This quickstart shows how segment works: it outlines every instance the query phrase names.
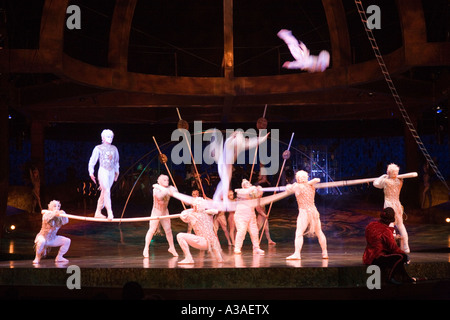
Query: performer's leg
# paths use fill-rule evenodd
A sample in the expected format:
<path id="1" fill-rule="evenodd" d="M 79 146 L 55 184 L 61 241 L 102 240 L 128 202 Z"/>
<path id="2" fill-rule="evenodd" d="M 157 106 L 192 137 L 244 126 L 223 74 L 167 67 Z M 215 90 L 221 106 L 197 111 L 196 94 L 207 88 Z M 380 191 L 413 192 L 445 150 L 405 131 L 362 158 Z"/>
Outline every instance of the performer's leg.
<path id="1" fill-rule="evenodd" d="M 230 246 L 232 245 L 230 236 L 228 230 L 227 226 L 226 217 L 224 213 L 222 214 L 216 218 L 218 225 L 219 226 L 221 227 L 227 240 L 228 245 Z M 218 226 L 217 229 L 218 231 Z M 217 232 L 216 233 L 217 235 Z"/>
<path id="2" fill-rule="evenodd" d="M 178 257 L 178 253 L 176 251 L 174 244 L 173 236 L 171 227 L 171 223 L 169 219 L 165 219 L 160 221 L 163 228 L 165 232 L 166 238 L 168 242 L 169 246 L 169 248 L 168 250 L 173 256 Z"/>
<path id="3" fill-rule="evenodd" d="M 408 234 L 406 230 L 406 228 L 402 220 L 401 219 L 399 223 L 396 222 L 396 225 L 401 237 L 400 240 L 401 249 L 406 253 L 409 253 L 410 251 L 408 241 Z"/>
<path id="4" fill-rule="evenodd" d="M 39 264 L 41 259 L 44 255 L 45 251 L 45 246 L 46 242 L 44 237 L 40 235 L 40 236 L 37 237 L 35 241 L 35 249 L 36 253 L 35 258 L 33 261 L 33 264 Z"/>
<path id="5" fill-rule="evenodd" d="M 177 236 L 177 240 L 185 256 L 184 260 L 177 262 L 180 264 L 190 264 L 194 263 L 194 261 L 190 252 L 189 246 L 191 246 L 197 249 L 202 250 L 207 250 L 208 248 L 208 244 L 205 238 L 198 236 L 194 234 L 184 233 L 178 233 Z"/>
<path id="6" fill-rule="evenodd" d="M 229 213 L 228 220 L 229 231 L 230 237 L 233 246 L 235 243 L 236 231 L 234 217 L 234 213 Z"/>
<path id="7" fill-rule="evenodd" d="M 256 254 L 264 255 L 264 250 L 260 249 L 259 240 L 259 235 L 257 223 L 255 214 L 253 214 L 249 221 L 248 228 L 253 247 L 253 253 Z"/>
<path id="8" fill-rule="evenodd" d="M 307 214 L 305 213 L 299 213 L 297 220 L 297 226 L 295 236 L 295 242 L 294 240 L 295 247 L 294 254 L 293 254 L 285 259 L 289 260 L 300 260 L 301 258 L 301 252 L 303 244 L 303 236 L 306 229 L 308 225 L 307 222 Z"/>
<path id="9" fill-rule="evenodd" d="M 100 194 L 97 202 L 97 206 L 94 217 L 97 218 L 107 218 L 101 212 L 104 207 L 104 195 L 103 188 L 100 192 Z"/>
<path id="10" fill-rule="evenodd" d="M 108 171 L 101 168 L 99 170 L 99 181 L 101 189 L 101 193 L 103 194 L 103 204 L 107 211 L 108 219 L 112 219 L 113 217 L 112 207 L 111 202 L 111 188 L 114 181 L 114 171 Z"/>
<path id="11" fill-rule="evenodd" d="M 243 214 L 235 214 L 234 219 L 235 217 L 236 233 L 235 246 L 234 253 L 236 254 L 240 254 L 244 239 L 245 239 L 246 234 L 247 230 L 248 222 Z"/>
<path id="12" fill-rule="evenodd" d="M 145 239 L 145 244 L 143 252 L 143 256 L 147 258 L 148 256 L 149 258 L 149 247 L 153 236 L 157 229 L 159 224 L 159 220 L 150 220 L 149 224 L 149 228 L 146 234 Z"/>
<path id="13" fill-rule="evenodd" d="M 68 260 L 67 259 L 63 257 L 65 253 L 67 253 L 71 243 L 71 239 L 68 238 L 63 236 L 57 236 L 53 242 L 52 240 L 51 246 L 58 247 L 60 247 L 57 255 L 55 259 L 55 262 L 68 262 Z"/>
<path id="14" fill-rule="evenodd" d="M 317 218 L 315 234 L 317 235 L 318 239 L 318 241 L 322 250 L 322 258 L 324 259 L 328 259 L 327 246 L 327 241 L 325 236 L 323 232 L 321 227 L 321 223 L 319 219 Z"/>

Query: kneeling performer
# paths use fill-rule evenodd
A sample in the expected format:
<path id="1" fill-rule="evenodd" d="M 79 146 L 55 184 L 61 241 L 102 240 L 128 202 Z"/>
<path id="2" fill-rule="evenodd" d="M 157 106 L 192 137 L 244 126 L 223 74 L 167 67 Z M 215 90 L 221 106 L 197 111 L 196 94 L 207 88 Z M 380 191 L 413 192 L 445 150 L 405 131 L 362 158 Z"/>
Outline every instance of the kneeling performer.
<path id="1" fill-rule="evenodd" d="M 66 212 L 60 210 L 61 206 L 60 201 L 54 200 L 48 204 L 48 210 L 42 210 L 42 226 L 40 231 L 35 238 L 35 245 L 36 255 L 33 264 L 39 264 L 42 257 L 45 256 L 49 247 L 59 247 L 59 251 L 55 259 L 55 262 L 69 262 L 63 256 L 68 250 L 70 246 L 71 240 L 66 237 L 57 235 L 59 228 L 63 225 L 67 224 L 69 220 L 67 217 L 60 217 L 59 214 Z"/>
<path id="2" fill-rule="evenodd" d="M 194 200 L 192 208 L 182 211 L 180 218 L 183 221 L 191 225 L 195 233 L 196 234 L 186 233 L 177 233 L 177 240 L 185 256 L 184 260 L 177 262 L 180 264 L 193 264 L 194 261 L 190 252 L 189 245 L 200 250 L 210 250 L 218 262 L 223 262 L 222 254 L 222 250 L 214 228 L 212 216 L 218 213 L 218 210 L 214 209 L 206 210 L 202 205 L 203 199 L 199 197 Z"/>

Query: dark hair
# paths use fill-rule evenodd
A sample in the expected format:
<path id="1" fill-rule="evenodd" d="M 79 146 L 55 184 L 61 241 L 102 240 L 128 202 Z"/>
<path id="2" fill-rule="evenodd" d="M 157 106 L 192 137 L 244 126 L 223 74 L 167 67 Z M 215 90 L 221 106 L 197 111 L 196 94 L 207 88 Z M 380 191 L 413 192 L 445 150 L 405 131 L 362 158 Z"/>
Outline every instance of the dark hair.
<path id="1" fill-rule="evenodd" d="M 393 208 L 391 207 L 388 207 L 384 208 L 380 215 L 380 221 L 383 223 L 388 224 L 395 221 L 395 212 Z"/>

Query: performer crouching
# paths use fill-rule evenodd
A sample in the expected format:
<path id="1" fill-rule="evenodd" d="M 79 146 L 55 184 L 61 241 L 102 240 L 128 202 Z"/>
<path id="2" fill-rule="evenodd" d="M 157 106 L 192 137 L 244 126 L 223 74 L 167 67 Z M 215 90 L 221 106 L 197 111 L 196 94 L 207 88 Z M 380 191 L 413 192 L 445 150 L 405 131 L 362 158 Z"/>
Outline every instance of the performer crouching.
<path id="1" fill-rule="evenodd" d="M 169 180 L 168 176 L 161 174 L 157 180 L 157 184 L 153 184 L 153 206 L 151 214 L 151 217 L 157 217 L 162 216 L 169 215 L 168 204 L 170 199 L 170 195 Z M 144 257 L 149 257 L 149 247 L 154 234 L 158 227 L 159 222 L 160 222 L 164 230 L 169 247 L 168 251 L 174 256 L 177 257 L 178 255 L 175 248 L 173 238 L 170 219 L 165 219 L 160 221 L 159 220 L 150 220 L 149 225 L 149 229 L 147 232 L 145 239 L 145 244 L 143 252 Z"/>
<path id="2" fill-rule="evenodd" d="M 69 250 L 71 240 L 66 237 L 57 235 L 59 228 L 63 225 L 67 224 L 69 220 L 67 217 L 60 217 L 59 213 L 65 213 L 61 208 L 60 201 L 54 200 L 48 204 L 48 210 L 42 210 L 42 226 L 40 231 L 35 238 L 35 247 L 36 255 L 33 264 L 39 264 L 42 257 L 46 256 L 48 248 L 53 247 L 59 247 L 59 251 L 55 259 L 55 262 L 61 263 L 69 261 L 62 256 Z"/>
<path id="3" fill-rule="evenodd" d="M 213 209 L 206 210 L 202 205 L 204 199 L 197 197 L 192 204 L 192 208 L 182 211 L 180 218 L 183 221 L 190 224 L 196 234 L 186 233 L 177 233 L 177 240 L 185 256 L 184 260 L 177 262 L 180 264 L 193 264 L 194 261 L 190 252 L 189 245 L 200 250 L 209 250 L 214 256 L 217 262 L 223 262 L 222 251 L 218 238 L 214 230 L 213 220 L 211 216 L 217 214 L 219 210 Z"/>
<path id="4" fill-rule="evenodd" d="M 235 254 L 241 254 L 241 250 L 245 236 L 248 230 L 253 246 L 253 254 L 257 254 L 264 255 L 264 251 L 260 249 L 259 242 L 258 228 L 255 211 L 255 207 L 245 203 L 246 202 L 238 202 L 234 216 L 236 228 L 235 248 L 234 251 Z M 236 189 L 237 200 L 247 200 L 261 198 L 263 193 L 261 186 L 254 186 L 247 180 L 243 178 L 242 185 L 242 189 Z"/>
<path id="5" fill-rule="evenodd" d="M 292 184 L 286 186 L 286 191 L 293 192 L 295 193 L 299 211 L 297 221 L 297 227 L 295 237 L 295 253 L 285 259 L 290 260 L 301 260 L 301 251 L 303 244 L 303 237 L 305 233 L 311 236 L 316 235 L 322 250 L 322 259 L 328 259 L 326 238 L 321 228 L 320 216 L 314 202 L 315 194 L 315 189 L 314 185 L 321 180 L 317 178 L 308 181 L 308 173 L 302 170 L 301 170 L 296 173 L 296 183 Z"/>

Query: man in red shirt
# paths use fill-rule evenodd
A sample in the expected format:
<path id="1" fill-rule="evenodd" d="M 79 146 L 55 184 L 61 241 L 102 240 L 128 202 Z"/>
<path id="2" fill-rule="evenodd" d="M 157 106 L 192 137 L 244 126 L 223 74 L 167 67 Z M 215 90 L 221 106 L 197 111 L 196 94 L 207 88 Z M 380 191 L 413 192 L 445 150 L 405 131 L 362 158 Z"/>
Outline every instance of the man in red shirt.
<path id="1" fill-rule="evenodd" d="M 397 284 L 404 282 L 415 282 L 416 280 L 408 275 L 404 266 L 405 263 L 409 263 L 409 258 L 407 254 L 398 247 L 393 234 L 394 228 L 389 226 L 389 224 L 395 221 L 395 214 L 394 209 L 390 207 L 386 207 L 380 214 L 380 220 L 371 222 L 366 228 L 365 234 L 367 243 L 363 256 L 363 263 L 367 265 L 375 265 L 379 266 L 381 270 L 387 273 L 387 278 L 389 282 Z"/>

